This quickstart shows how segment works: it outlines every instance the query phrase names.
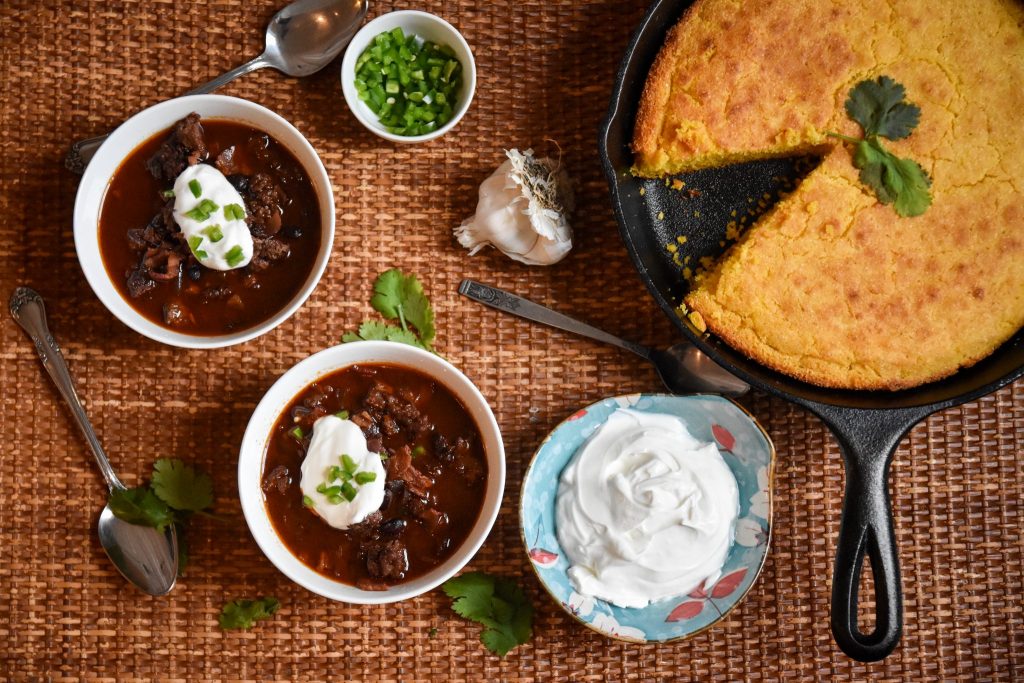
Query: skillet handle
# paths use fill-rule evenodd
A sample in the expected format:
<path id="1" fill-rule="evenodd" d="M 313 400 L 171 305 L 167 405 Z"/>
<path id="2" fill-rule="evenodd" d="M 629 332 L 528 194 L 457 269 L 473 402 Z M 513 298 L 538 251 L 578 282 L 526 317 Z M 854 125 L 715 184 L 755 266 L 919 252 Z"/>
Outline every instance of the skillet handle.
<path id="1" fill-rule="evenodd" d="M 896 541 L 893 526 L 888 484 L 888 473 L 893 456 L 903 436 L 931 411 L 926 409 L 870 410 L 823 407 L 816 411 L 836 436 L 845 462 L 846 482 L 842 517 L 837 545 L 833 576 L 831 627 L 836 643 L 851 658 L 865 662 L 882 660 L 896 648 L 901 638 L 903 617 L 902 594 Z M 858 626 L 859 588 L 865 557 L 870 560 L 875 594 L 875 628 L 869 633 L 863 633 Z"/>

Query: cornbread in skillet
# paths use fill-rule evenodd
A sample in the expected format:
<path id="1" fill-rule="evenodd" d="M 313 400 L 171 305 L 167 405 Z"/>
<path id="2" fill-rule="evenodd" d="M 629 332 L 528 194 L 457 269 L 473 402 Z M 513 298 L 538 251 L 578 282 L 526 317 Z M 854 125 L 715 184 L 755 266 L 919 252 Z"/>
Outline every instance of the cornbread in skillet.
<path id="1" fill-rule="evenodd" d="M 748 4 L 718 0 L 697 1 L 670 34 L 652 69 L 641 103 L 634 138 L 637 173 L 652 177 L 757 158 L 818 152 L 824 159 L 791 194 L 751 227 L 714 267 L 699 276 L 685 303 L 702 316 L 710 331 L 758 361 L 787 374 L 822 386 L 863 389 L 900 389 L 942 378 L 987 356 L 1024 324 L 1024 148 L 1020 124 L 1024 113 L 1024 4 L 997 0 L 912 2 L 789 0 Z M 848 148 L 825 135 L 828 130 L 859 138 L 862 130 L 847 117 L 843 104 L 852 86 L 883 74 L 905 85 L 908 100 L 921 107 L 920 124 L 907 139 L 885 143 L 892 153 L 917 160 L 932 178 L 933 205 L 920 217 L 902 218 L 860 182 Z"/>

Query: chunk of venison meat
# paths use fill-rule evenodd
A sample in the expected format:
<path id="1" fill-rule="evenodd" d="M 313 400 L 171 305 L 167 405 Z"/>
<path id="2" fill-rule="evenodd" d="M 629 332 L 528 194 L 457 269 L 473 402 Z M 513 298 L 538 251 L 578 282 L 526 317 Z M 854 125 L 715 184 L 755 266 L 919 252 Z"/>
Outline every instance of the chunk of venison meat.
<path id="1" fill-rule="evenodd" d="M 367 411 L 362 411 L 350 417 L 352 422 L 362 429 L 365 434 L 375 423 L 373 418 Z"/>
<path id="2" fill-rule="evenodd" d="M 475 483 L 480 480 L 483 475 L 483 470 L 479 461 L 473 456 L 470 443 L 466 438 L 461 436 L 456 439 L 456 443 L 454 449 L 456 470 L 470 483 Z"/>
<path id="3" fill-rule="evenodd" d="M 389 414 L 385 414 L 381 423 L 381 428 L 383 433 L 388 436 L 394 436 L 400 433 L 400 427 L 393 417 Z"/>
<path id="4" fill-rule="evenodd" d="M 285 494 L 290 480 L 288 468 L 283 465 L 278 465 L 265 477 L 262 483 L 262 488 L 265 492 L 269 492 L 272 488 L 277 490 L 280 494 Z"/>
<path id="5" fill-rule="evenodd" d="M 376 536 L 383 521 L 383 514 L 378 510 L 369 514 L 364 520 L 350 528 L 356 533 L 361 535 L 370 536 Z"/>
<path id="6" fill-rule="evenodd" d="M 421 496 L 426 496 L 434 483 L 432 479 L 420 472 L 412 463 L 411 451 L 408 446 L 402 446 L 389 457 L 386 464 L 387 473 L 389 479 L 404 481 L 407 488 L 414 493 Z"/>
<path id="7" fill-rule="evenodd" d="M 195 113 L 191 113 L 176 123 L 173 131 L 164 141 L 158 150 L 147 162 L 147 168 L 158 181 L 169 186 L 185 168 L 206 159 L 209 154 L 205 141 L 199 115 Z"/>
<path id="8" fill-rule="evenodd" d="M 285 243 L 273 237 L 264 238 L 254 237 L 254 251 L 250 266 L 253 270 L 258 272 L 267 269 L 275 262 L 287 258 L 291 253 L 290 247 Z"/>
<path id="9" fill-rule="evenodd" d="M 397 538 L 383 542 L 370 543 L 367 549 L 367 555 L 366 560 L 368 572 L 373 579 L 384 579 L 396 581 L 403 579 L 409 568 L 406 546 Z"/>
<path id="10" fill-rule="evenodd" d="M 250 177 L 247 200 L 247 221 L 254 236 L 273 236 L 280 230 L 282 222 L 282 211 L 281 206 L 286 200 L 286 196 L 270 176 L 263 173 L 256 173 Z"/>
<path id="11" fill-rule="evenodd" d="M 390 387 L 380 382 L 376 382 L 371 388 L 364 400 L 364 404 L 377 411 L 384 411 L 387 406 L 387 399 L 391 392 Z"/>
<path id="12" fill-rule="evenodd" d="M 126 282 L 129 295 L 134 298 L 138 298 L 156 286 L 156 282 L 148 277 L 144 267 L 140 265 L 129 272 Z"/>
<path id="13" fill-rule="evenodd" d="M 166 247 L 153 247 L 146 251 L 143 261 L 143 265 L 149 277 L 155 280 L 170 281 L 178 278 L 183 260 L 182 256 L 176 252 Z"/>
<path id="14" fill-rule="evenodd" d="M 176 303 L 164 304 L 163 311 L 163 319 L 166 324 L 173 327 L 185 324 L 194 324 L 194 317 L 187 309 Z"/>
<path id="15" fill-rule="evenodd" d="M 234 159 L 235 147 L 231 146 L 221 151 L 217 156 L 213 165 L 224 175 L 229 176 L 240 173 L 236 166 Z"/>

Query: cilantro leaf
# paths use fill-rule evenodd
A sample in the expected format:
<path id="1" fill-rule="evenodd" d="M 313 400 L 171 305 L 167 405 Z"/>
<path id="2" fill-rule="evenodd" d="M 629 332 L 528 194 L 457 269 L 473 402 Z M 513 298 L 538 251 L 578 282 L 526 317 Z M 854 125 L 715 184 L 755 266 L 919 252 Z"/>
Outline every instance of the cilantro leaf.
<path id="1" fill-rule="evenodd" d="M 449 580 L 442 587 L 445 593 L 453 599 L 452 609 L 462 617 L 482 624 L 486 627 L 481 634 L 481 641 L 488 650 L 502 657 L 518 645 L 528 642 L 532 634 L 533 607 L 528 597 L 514 581 L 480 572 L 470 572 Z"/>
<path id="2" fill-rule="evenodd" d="M 213 505 L 212 481 L 209 476 L 196 470 L 179 459 L 162 458 L 155 461 L 151 485 L 155 494 L 171 508 L 181 511 L 198 512 Z"/>
<path id="3" fill-rule="evenodd" d="M 384 340 L 408 344 L 420 348 L 426 348 L 420 341 L 414 332 L 373 320 L 368 320 L 363 322 L 359 329 L 358 333 L 345 333 L 342 338 L 342 342 L 348 342 L 364 340 Z"/>
<path id="4" fill-rule="evenodd" d="M 407 325 L 411 324 L 419 334 L 423 347 L 430 348 L 435 337 L 434 314 L 422 285 L 414 275 L 405 275 L 398 269 L 391 269 L 379 275 L 374 284 L 374 292 L 370 304 L 387 319 L 398 319 L 403 330 L 407 330 Z"/>
<path id="5" fill-rule="evenodd" d="M 234 629 L 247 629 L 252 627 L 256 621 L 266 619 L 273 615 L 280 607 L 280 603 L 275 597 L 265 596 L 256 600 L 242 599 L 230 601 L 224 605 L 219 616 L 220 627 L 225 630 Z"/>
<path id="6" fill-rule="evenodd" d="M 154 527 L 161 532 L 174 522 L 174 513 L 163 500 L 157 497 L 149 487 L 143 486 L 127 489 L 116 488 L 110 492 L 108 504 L 114 515 L 123 521 L 133 524 Z"/>
<path id="7" fill-rule="evenodd" d="M 892 204 L 899 215 L 906 217 L 921 215 L 931 203 L 931 197 L 929 189 L 931 182 L 924 170 L 914 160 L 897 157 L 884 148 L 877 139 L 858 141 L 853 158 L 854 165 L 860 169 L 860 180 L 874 190 L 879 200 L 885 204 Z"/>
<path id="8" fill-rule="evenodd" d="M 880 76 L 875 80 L 860 81 L 851 91 L 845 105 L 847 114 L 864 129 L 864 139 L 860 140 L 833 132 L 828 134 L 855 145 L 852 164 L 860 170 L 860 180 L 874 191 L 879 201 L 885 204 L 891 204 L 899 216 L 908 217 L 921 215 L 930 206 L 932 199 L 930 192 L 931 179 L 920 165 L 911 159 L 897 157 L 882 145 L 879 136 L 895 140 L 907 137 L 920 121 L 920 109 L 915 105 L 905 102 L 905 87 L 887 76 Z"/>
<path id="9" fill-rule="evenodd" d="M 863 128 L 866 137 L 880 136 L 895 140 L 907 137 L 918 124 L 920 119 L 920 108 L 915 105 L 905 102 L 905 87 L 887 76 L 881 76 L 874 80 L 864 80 L 857 84 L 851 91 L 845 103 L 847 114 Z"/>

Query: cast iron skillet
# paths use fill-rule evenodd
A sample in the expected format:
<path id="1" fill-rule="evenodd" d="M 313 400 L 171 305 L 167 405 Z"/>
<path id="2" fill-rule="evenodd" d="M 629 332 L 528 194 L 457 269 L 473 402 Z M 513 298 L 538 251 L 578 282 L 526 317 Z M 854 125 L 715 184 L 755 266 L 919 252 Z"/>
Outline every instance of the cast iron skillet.
<path id="1" fill-rule="evenodd" d="M 975 399 L 996 390 L 1024 374 L 1024 332 L 1020 332 L 988 358 L 946 380 L 899 392 L 879 392 L 832 390 L 807 384 L 762 366 L 713 337 L 703 336 L 673 312 L 687 288 L 681 268 L 696 265 L 700 258 L 720 255 L 729 221 L 753 220 L 749 210 L 767 207 L 779 192 L 792 186 L 814 163 L 810 159 L 769 160 L 680 175 L 686 186 L 681 191 L 660 181 L 633 178 L 628 171 L 633 161 L 629 145 L 632 136 L 635 112 L 648 72 L 666 34 L 692 2 L 676 0 L 655 0 L 632 38 L 615 81 L 608 115 L 600 132 L 599 147 L 621 236 L 643 281 L 665 313 L 691 341 L 710 357 L 754 386 L 805 407 L 823 420 L 838 440 L 846 467 L 846 488 L 834 568 L 831 623 L 835 640 L 846 654 L 863 662 L 884 659 L 898 644 L 902 629 L 902 596 L 887 481 L 890 460 L 903 436 L 918 422 L 934 412 Z M 865 555 L 870 559 L 876 595 L 875 630 L 863 634 L 857 626 L 858 585 Z M 779 59 L 795 59 L 780 46 Z M 688 190 L 697 189 L 701 195 L 690 197 Z M 681 244 L 676 238 L 682 234 L 688 238 Z M 674 253 L 665 248 L 671 242 Z"/>

